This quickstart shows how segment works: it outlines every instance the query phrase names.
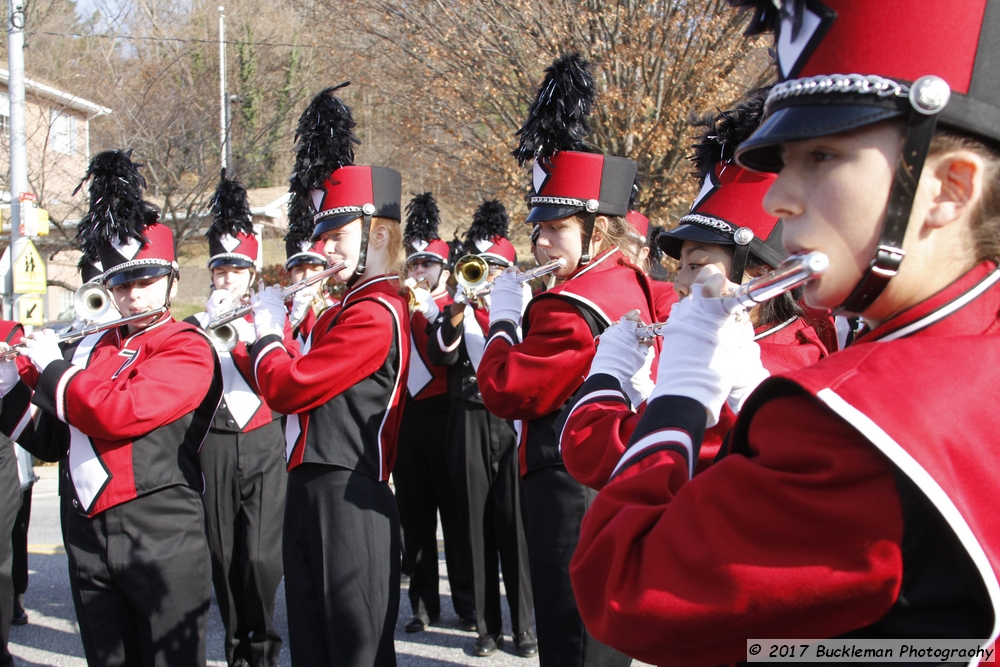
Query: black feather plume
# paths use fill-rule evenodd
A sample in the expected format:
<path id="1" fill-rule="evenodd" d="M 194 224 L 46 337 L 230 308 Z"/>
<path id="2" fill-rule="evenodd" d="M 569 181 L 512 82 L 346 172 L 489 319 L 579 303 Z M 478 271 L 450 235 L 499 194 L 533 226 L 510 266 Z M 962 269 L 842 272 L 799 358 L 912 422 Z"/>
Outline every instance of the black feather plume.
<path id="1" fill-rule="evenodd" d="M 697 130 L 702 130 L 699 139 L 693 146 L 694 153 L 690 158 L 695 164 L 694 175 L 702 181 L 715 167 L 718 162 L 732 160 L 738 146 L 752 134 L 760 124 L 763 116 L 764 103 L 771 87 L 763 87 L 748 92 L 732 109 L 703 115 L 692 119 L 691 124 Z"/>
<path id="2" fill-rule="evenodd" d="M 466 246 L 474 245 L 476 241 L 491 239 L 497 237 L 506 237 L 509 225 L 509 219 L 504 206 L 498 199 L 484 201 L 476 210 L 470 227 L 465 236 Z"/>
<path id="3" fill-rule="evenodd" d="M 291 182 L 290 191 L 307 193 L 318 188 L 335 169 L 354 163 L 354 146 L 361 143 L 352 131 L 356 125 L 349 108 L 332 93 L 349 85 L 345 83 L 328 88 L 316 95 L 300 117 L 295 136 L 296 145 L 294 149 L 296 156 Z"/>
<path id="4" fill-rule="evenodd" d="M 218 238 L 228 234 L 235 237 L 241 232 L 248 235 L 253 235 L 252 214 L 250 208 L 246 189 L 237 179 L 226 179 L 226 169 L 222 169 L 220 182 L 212 198 L 211 203 L 213 222 L 205 236 Z"/>
<path id="5" fill-rule="evenodd" d="M 304 194 L 293 192 L 289 201 L 287 210 L 289 225 L 284 239 L 287 245 L 294 248 L 296 253 L 303 243 L 311 239 L 314 228 L 313 214 L 314 212 L 311 197 L 308 193 Z"/>
<path id="6" fill-rule="evenodd" d="M 85 175 L 75 190 L 74 195 L 89 181 L 89 209 L 78 225 L 78 242 L 82 245 L 93 242 L 95 246 L 105 242 L 125 244 L 130 237 L 145 243 L 144 229 L 157 221 L 159 214 L 158 208 L 143 199 L 142 193 L 147 183 L 138 170 L 143 165 L 132 163 L 131 151 L 107 150 L 99 153 L 91 160 Z"/>
<path id="7" fill-rule="evenodd" d="M 585 139 L 590 130 L 587 120 L 593 106 L 596 95 L 593 78 L 588 63 L 580 54 L 573 53 L 561 57 L 545 70 L 545 76 L 535 100 L 528 110 L 528 117 L 516 134 L 520 139 L 518 148 L 511 153 L 521 165 L 535 159 L 552 157 L 556 152 L 566 150 L 586 152 L 593 152 L 593 148 L 587 144 Z"/>
<path id="8" fill-rule="evenodd" d="M 439 238 L 438 231 L 440 216 L 438 207 L 432 193 L 427 192 L 420 194 L 415 194 L 406 207 L 406 225 L 404 235 L 405 245 L 410 246 L 416 241 L 430 242 Z"/>
<path id="9" fill-rule="evenodd" d="M 99 243 L 93 232 L 92 228 L 81 223 L 77 227 L 76 239 L 78 248 L 82 254 L 78 264 L 78 269 L 82 272 L 88 267 L 92 267 L 95 263 L 100 261 L 98 250 Z"/>

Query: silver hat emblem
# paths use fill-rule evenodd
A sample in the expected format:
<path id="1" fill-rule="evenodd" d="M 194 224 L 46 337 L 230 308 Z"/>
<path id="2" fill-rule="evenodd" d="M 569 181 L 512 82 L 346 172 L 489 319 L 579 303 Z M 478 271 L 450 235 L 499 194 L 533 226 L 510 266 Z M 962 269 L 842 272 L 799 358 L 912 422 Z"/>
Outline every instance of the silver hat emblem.
<path id="1" fill-rule="evenodd" d="M 744 227 L 739 227 L 734 233 L 734 242 L 738 245 L 747 245 L 754 239 L 754 234 L 751 229 Z"/>
<path id="2" fill-rule="evenodd" d="M 940 77 L 933 75 L 928 75 L 918 78 L 911 87 L 909 93 L 909 100 L 914 109 L 918 112 L 925 115 L 931 115 L 939 113 L 949 102 L 951 93 L 949 85 Z"/>

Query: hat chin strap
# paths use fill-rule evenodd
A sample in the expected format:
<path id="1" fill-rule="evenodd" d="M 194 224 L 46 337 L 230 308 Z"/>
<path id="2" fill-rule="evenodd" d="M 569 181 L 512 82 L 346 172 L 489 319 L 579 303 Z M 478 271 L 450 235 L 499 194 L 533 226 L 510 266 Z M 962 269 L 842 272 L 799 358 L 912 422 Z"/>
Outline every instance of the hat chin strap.
<path id="1" fill-rule="evenodd" d="M 729 281 L 737 285 L 742 284 L 744 274 L 750 251 L 750 243 L 744 244 L 735 244 L 735 246 L 732 264 L 728 277 Z"/>
<path id="2" fill-rule="evenodd" d="M 861 314 L 872 305 L 898 271 L 905 255 L 902 245 L 912 209 L 915 193 L 937 122 L 937 114 L 926 114 L 910 109 L 905 139 L 890 192 L 887 210 L 876 254 L 852 293 L 834 312 L 838 314 Z"/>
<path id="3" fill-rule="evenodd" d="M 352 288 L 357 282 L 361 276 L 365 273 L 367 261 L 367 253 L 371 226 L 371 222 L 375 209 L 373 204 L 368 203 L 363 206 L 363 210 L 360 246 L 359 250 L 358 263 L 353 275 L 349 278 L 346 284 L 347 288 Z"/>
<path id="4" fill-rule="evenodd" d="M 596 206 L 594 211 L 586 211 L 583 222 L 582 245 L 582 253 L 579 262 L 580 267 L 587 265 L 591 259 L 590 246 L 594 230 L 597 213 Z"/>

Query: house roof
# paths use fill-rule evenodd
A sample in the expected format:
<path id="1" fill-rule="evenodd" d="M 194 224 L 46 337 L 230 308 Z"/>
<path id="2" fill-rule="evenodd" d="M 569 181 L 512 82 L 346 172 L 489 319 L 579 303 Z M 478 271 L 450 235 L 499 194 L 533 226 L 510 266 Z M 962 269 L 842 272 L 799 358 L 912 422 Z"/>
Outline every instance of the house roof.
<path id="1" fill-rule="evenodd" d="M 37 96 L 57 103 L 66 108 L 72 109 L 85 114 L 88 119 L 103 115 L 109 115 L 113 113 L 111 109 L 71 94 L 59 90 L 50 86 L 25 77 L 24 82 L 26 93 L 31 93 Z M 0 83 L 9 87 L 9 71 L 0 67 Z"/>

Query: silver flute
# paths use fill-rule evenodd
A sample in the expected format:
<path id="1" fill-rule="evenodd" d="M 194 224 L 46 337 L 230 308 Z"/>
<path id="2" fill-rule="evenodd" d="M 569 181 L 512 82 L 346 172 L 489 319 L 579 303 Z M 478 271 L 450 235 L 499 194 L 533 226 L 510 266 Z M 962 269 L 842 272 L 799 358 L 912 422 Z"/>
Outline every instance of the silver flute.
<path id="1" fill-rule="evenodd" d="M 750 308 L 794 289 L 822 275 L 829 268 L 829 258 L 823 253 L 814 251 L 806 254 L 789 256 L 776 268 L 770 272 L 749 281 L 728 294 L 722 296 L 723 306 L 726 310 L 732 311 L 738 307 Z M 636 328 L 636 335 L 643 342 L 661 334 L 661 330 L 668 322 L 663 321 Z"/>
<path id="2" fill-rule="evenodd" d="M 306 288 L 340 272 L 351 265 L 347 262 L 342 261 L 320 272 L 306 278 L 282 290 L 282 299 L 287 299 L 299 291 Z M 235 320 L 242 318 L 253 310 L 253 305 L 249 303 L 243 303 L 222 314 L 217 318 L 208 323 L 206 329 L 215 330 Z"/>

